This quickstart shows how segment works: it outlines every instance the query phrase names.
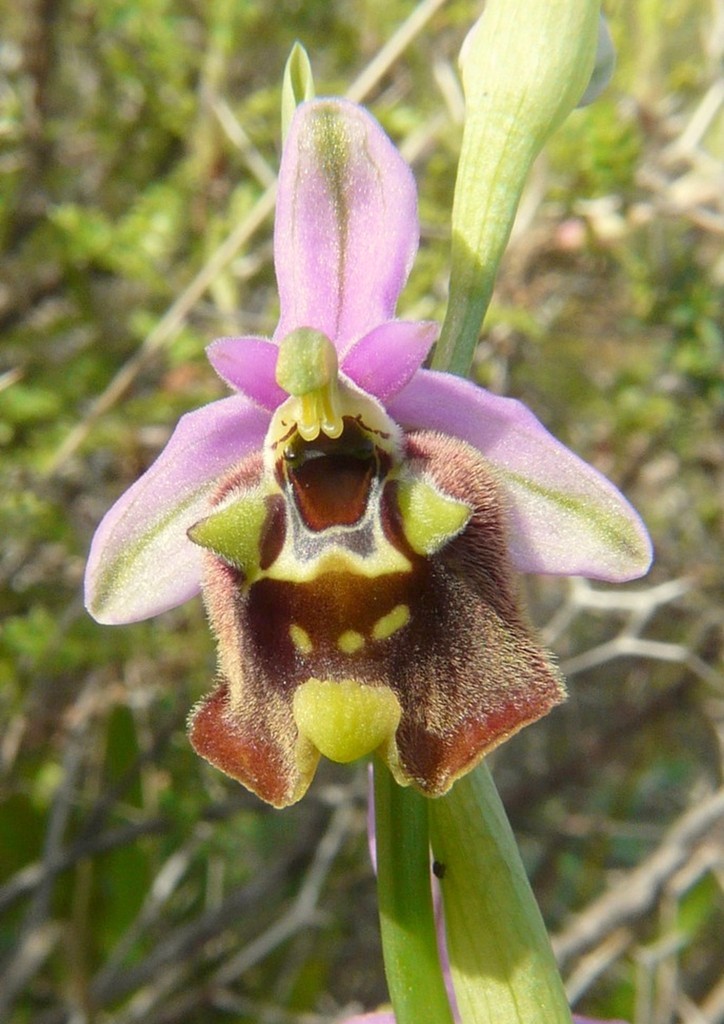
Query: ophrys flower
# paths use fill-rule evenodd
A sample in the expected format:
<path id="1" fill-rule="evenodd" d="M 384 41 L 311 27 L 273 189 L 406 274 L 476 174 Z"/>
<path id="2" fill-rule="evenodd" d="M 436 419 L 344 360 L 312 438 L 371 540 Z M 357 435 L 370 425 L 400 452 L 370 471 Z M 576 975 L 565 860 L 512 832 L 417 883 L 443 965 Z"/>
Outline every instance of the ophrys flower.
<path id="1" fill-rule="evenodd" d="M 198 752 L 276 806 L 299 800 L 312 778 L 320 752 L 342 762 L 378 750 L 400 783 L 412 785 L 438 796 L 494 746 L 563 699 L 562 681 L 518 608 L 514 570 L 628 579 L 642 574 L 651 560 L 648 537 L 637 515 L 612 485 L 553 438 L 520 402 L 490 394 L 461 378 L 420 368 L 436 336 L 435 324 L 394 319 L 395 307 L 418 245 L 416 191 L 411 173 L 377 123 L 362 109 L 339 99 L 304 102 L 296 112 L 286 141 L 280 173 L 274 244 L 281 316 L 273 339 L 227 338 L 210 345 L 208 358 L 237 394 L 184 416 L 160 457 L 107 514 L 94 539 L 87 574 L 87 605 L 99 622 L 131 622 L 176 606 L 202 589 L 219 646 L 218 688 L 191 714 L 191 739 Z"/>

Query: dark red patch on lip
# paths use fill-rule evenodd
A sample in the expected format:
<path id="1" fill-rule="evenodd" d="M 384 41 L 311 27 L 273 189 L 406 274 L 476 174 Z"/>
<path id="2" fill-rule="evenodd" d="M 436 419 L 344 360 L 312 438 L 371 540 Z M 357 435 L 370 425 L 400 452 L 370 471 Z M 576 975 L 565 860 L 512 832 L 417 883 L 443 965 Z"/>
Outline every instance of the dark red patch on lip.
<path id="1" fill-rule="evenodd" d="M 189 738 L 196 752 L 225 773 L 251 788 L 265 800 L 275 806 L 286 806 L 294 780 L 289 765 L 289 751 L 284 749 L 283 737 L 260 735 L 244 721 L 232 705 L 228 685 L 224 682 L 194 708 L 189 719 Z M 257 728 L 263 716 L 258 715 L 255 724 Z"/>
<path id="2" fill-rule="evenodd" d="M 339 438 L 333 439 L 322 434 L 312 442 L 305 442 L 298 436 L 284 448 L 282 470 L 291 486 L 295 502 L 307 528 L 316 532 L 335 526 L 352 526 L 361 520 L 367 508 L 371 483 L 379 471 L 379 463 L 374 443 L 367 433 L 352 420 L 345 418 L 344 430 Z"/>

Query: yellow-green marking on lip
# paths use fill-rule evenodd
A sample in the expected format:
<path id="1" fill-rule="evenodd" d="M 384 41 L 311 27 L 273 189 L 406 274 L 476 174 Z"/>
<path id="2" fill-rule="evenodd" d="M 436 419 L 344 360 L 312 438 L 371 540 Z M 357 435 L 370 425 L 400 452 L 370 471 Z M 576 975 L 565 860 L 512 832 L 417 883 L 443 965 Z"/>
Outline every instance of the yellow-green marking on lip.
<path id="1" fill-rule="evenodd" d="M 362 649 L 365 644 L 365 639 L 362 634 L 354 630 L 347 630 L 338 637 L 337 644 L 338 648 L 344 653 L 349 654 L 353 654 Z"/>
<path id="2" fill-rule="evenodd" d="M 289 634 L 294 646 L 299 653 L 305 655 L 309 655 L 313 650 L 313 643 L 307 631 L 302 627 L 293 623 L 289 627 Z"/>
<path id="3" fill-rule="evenodd" d="M 410 609 L 408 605 L 404 604 L 398 604 L 387 614 L 376 621 L 373 627 L 372 633 L 374 640 L 383 640 L 388 638 L 401 629 L 410 621 Z"/>

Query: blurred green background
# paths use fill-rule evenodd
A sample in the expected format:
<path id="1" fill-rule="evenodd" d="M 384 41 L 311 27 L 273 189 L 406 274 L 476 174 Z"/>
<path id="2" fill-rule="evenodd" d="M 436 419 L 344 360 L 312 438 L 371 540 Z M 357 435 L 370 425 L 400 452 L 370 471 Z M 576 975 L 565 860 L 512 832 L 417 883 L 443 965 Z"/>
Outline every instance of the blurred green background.
<path id="1" fill-rule="evenodd" d="M 278 168 L 280 79 L 294 40 L 306 44 L 321 94 L 356 90 L 411 160 L 419 184 L 422 239 L 419 258 L 400 305 L 401 315 L 442 319 L 445 307 L 450 211 L 463 114 L 455 58 L 480 4 L 358 0 L 0 0 L 0 536 L 0 1019 L 21 1022 L 247 1022 L 321 1024 L 385 1000 L 366 835 L 366 769 L 324 765 L 308 798 L 290 810 L 275 812 L 197 759 L 185 739 L 184 717 L 212 684 L 215 655 L 199 601 L 136 627 L 100 627 L 82 609 L 81 582 L 88 543 L 104 511 L 155 457 L 181 413 L 226 393 L 204 358 L 204 345 L 218 335 L 273 332 L 277 313 L 266 190 Z M 613 0 L 605 5 L 620 59 L 613 83 L 594 105 L 569 117 L 533 170 L 480 344 L 474 373 L 486 388 L 523 398 L 554 433 L 617 482 L 642 513 L 654 537 L 658 559 L 648 579 L 623 588 L 548 579 L 524 581 L 532 614 L 569 677 L 571 698 L 563 708 L 510 742 L 490 759 L 579 1013 L 625 1017 L 636 1024 L 713 1024 L 724 1021 L 724 822 L 722 818 L 722 596 L 724 188 L 724 7 L 720 0 Z"/>

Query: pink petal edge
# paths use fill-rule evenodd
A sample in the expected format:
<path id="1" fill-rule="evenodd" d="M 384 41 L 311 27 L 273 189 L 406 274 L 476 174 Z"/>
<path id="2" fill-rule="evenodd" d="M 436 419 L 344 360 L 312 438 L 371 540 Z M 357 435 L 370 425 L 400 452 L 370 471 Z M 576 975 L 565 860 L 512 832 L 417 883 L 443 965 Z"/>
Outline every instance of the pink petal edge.
<path id="1" fill-rule="evenodd" d="M 232 396 L 183 415 L 165 448 L 146 472 L 122 495 L 104 517 L 93 539 L 86 569 L 85 592 L 86 607 L 98 622 L 106 624 L 128 623 L 148 618 L 185 602 L 200 591 L 201 550 L 186 538 L 186 530 L 205 513 L 209 496 L 216 488 L 219 477 L 248 452 L 261 446 L 270 417 L 240 396 Z"/>
<path id="2" fill-rule="evenodd" d="M 395 1024 L 395 1018 L 393 1012 L 374 1012 L 372 1013 L 359 1015 L 349 1018 L 345 1018 L 342 1024 Z"/>

